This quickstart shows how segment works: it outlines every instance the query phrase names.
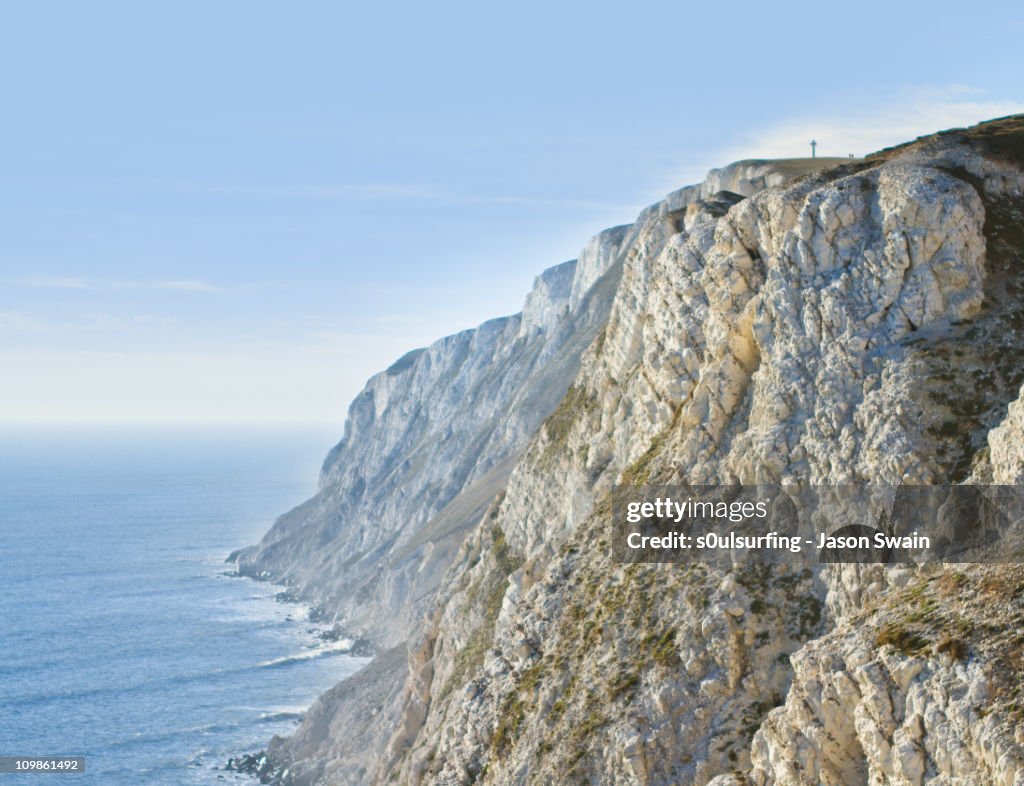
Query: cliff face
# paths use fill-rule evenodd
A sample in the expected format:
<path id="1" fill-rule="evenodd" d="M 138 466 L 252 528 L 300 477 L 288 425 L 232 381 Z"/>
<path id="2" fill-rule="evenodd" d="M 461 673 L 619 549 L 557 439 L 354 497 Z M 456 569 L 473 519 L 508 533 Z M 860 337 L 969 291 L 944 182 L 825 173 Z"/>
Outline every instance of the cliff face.
<path id="1" fill-rule="evenodd" d="M 240 573 L 286 582 L 329 614 L 349 633 L 369 637 L 387 646 L 404 641 L 466 533 L 506 481 L 517 455 L 536 428 L 562 397 L 577 372 L 581 354 L 606 319 L 621 267 L 615 261 L 626 228 L 617 228 L 598 234 L 578 259 L 555 267 L 538 276 L 521 314 L 493 320 L 410 353 L 370 380 L 350 407 L 343 439 L 325 459 L 317 496 L 281 517 L 258 545 L 236 554 Z"/>
<path id="2" fill-rule="evenodd" d="M 897 567 L 837 565 L 805 569 L 751 563 L 726 571 L 707 566 L 623 565 L 611 560 L 609 491 L 614 483 L 852 483 L 1019 482 L 1024 474 L 1024 168 L 1024 118 L 1011 118 L 959 132 L 949 132 L 823 171 L 799 172 L 798 162 L 741 162 L 643 212 L 599 266 L 614 271 L 614 289 L 571 378 L 559 377 L 567 391 L 533 435 L 525 421 L 507 470 L 467 521 L 423 621 L 413 632 L 403 686 L 377 701 L 373 750 L 352 748 L 342 720 L 314 746 L 300 744 L 325 717 L 344 718 L 353 698 L 322 703 L 290 741 L 277 740 L 270 751 L 282 783 L 379 783 L 852 784 L 1024 784 L 1020 622 L 1024 617 L 1024 575 L 1017 566 Z M 572 305 L 576 281 L 600 280 L 578 262 L 567 300 Z M 340 455 L 358 426 L 356 402 Z M 492 470 L 481 466 L 461 487 Z"/>
<path id="3" fill-rule="evenodd" d="M 747 161 L 712 171 L 705 182 L 679 191 L 645 211 L 637 223 L 605 230 L 592 238 L 575 260 L 553 267 L 538 276 L 520 314 L 494 320 L 410 352 L 370 380 L 349 408 L 344 437 L 325 459 L 316 496 L 281 517 L 258 545 L 233 554 L 241 574 L 283 582 L 320 607 L 351 635 L 366 636 L 387 647 L 403 641 L 428 607 L 434 591 L 463 539 L 507 481 L 521 450 L 565 394 L 579 370 L 580 357 L 604 326 L 618 286 L 624 253 L 639 242 L 657 244 L 684 226 L 714 219 L 745 194 L 829 164 L 830 159 L 812 161 Z"/>

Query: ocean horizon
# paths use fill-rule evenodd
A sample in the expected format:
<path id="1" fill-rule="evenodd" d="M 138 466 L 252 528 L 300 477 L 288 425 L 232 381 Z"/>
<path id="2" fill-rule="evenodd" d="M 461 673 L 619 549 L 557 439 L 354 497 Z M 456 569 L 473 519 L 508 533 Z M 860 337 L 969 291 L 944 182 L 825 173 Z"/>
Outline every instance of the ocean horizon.
<path id="1" fill-rule="evenodd" d="M 367 660 L 343 654 L 340 643 L 323 639 L 324 626 L 310 622 L 308 607 L 279 599 L 280 586 L 235 576 L 224 558 L 233 550 L 257 541 L 276 517 L 314 492 L 319 463 L 330 445 L 330 434 L 312 428 L 48 427 L 0 427 L 0 601 L 0 756 L 85 756 L 84 774 L 50 775 L 48 782 L 113 786 L 141 784 L 204 784 L 253 781 L 224 769 L 227 758 L 263 749 L 273 734 L 289 734 L 317 695 L 361 667 Z M 5 775 L 4 783 L 39 783 L 35 775 Z"/>

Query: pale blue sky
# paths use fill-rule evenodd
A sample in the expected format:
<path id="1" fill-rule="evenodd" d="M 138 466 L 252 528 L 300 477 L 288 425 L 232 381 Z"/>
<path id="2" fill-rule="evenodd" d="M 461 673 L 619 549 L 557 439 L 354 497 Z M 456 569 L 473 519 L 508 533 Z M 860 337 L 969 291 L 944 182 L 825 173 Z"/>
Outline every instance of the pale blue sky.
<path id="1" fill-rule="evenodd" d="M 890 2 L 880 3 L 366 3 L 6 3 L 0 13 L 0 420 L 305 420 L 339 422 L 365 377 L 411 347 L 519 308 L 534 274 L 575 254 L 595 230 L 631 220 L 643 205 L 735 158 L 805 154 L 814 135 L 821 155 L 859 154 L 922 133 L 1024 109 L 1023 13 L 1018 3 Z"/>

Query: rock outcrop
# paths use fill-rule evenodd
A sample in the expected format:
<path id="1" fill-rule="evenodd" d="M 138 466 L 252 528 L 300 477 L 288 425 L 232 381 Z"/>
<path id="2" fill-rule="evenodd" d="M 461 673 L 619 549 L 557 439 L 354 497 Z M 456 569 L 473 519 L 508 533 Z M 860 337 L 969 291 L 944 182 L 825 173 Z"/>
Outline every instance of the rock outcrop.
<path id="1" fill-rule="evenodd" d="M 522 315 L 440 343 L 374 379 L 353 406 L 345 439 L 325 465 L 320 496 L 280 522 L 242 566 L 294 581 L 355 621 L 353 563 L 379 576 L 358 602 L 425 612 L 411 632 L 401 691 L 376 704 L 386 732 L 359 761 L 342 728 L 323 720 L 356 699 L 324 700 L 291 740 L 274 743 L 278 783 L 315 783 L 281 771 L 303 760 L 335 762 L 316 770 L 326 783 L 469 784 L 473 783 L 742 784 L 1024 784 L 1021 623 L 1024 619 L 1024 574 L 1014 565 L 909 568 L 854 565 L 798 567 L 749 561 L 727 570 L 706 565 L 624 565 L 612 559 L 610 492 L 615 483 L 860 483 L 1021 482 L 1024 404 L 1024 119 L 1017 117 L 930 137 L 855 162 L 740 162 L 644 211 L 635 224 L 599 235 L 569 273 L 558 268 L 539 279 Z M 436 532 L 452 533 L 419 602 L 410 595 L 413 573 L 397 558 L 439 542 Z M 457 525 L 432 523 L 455 505 L 461 512 Z M 498 377 L 484 385 L 481 351 Z M 449 359 L 460 340 L 468 344 L 463 363 Z M 565 374 L 547 370 L 557 357 Z"/>

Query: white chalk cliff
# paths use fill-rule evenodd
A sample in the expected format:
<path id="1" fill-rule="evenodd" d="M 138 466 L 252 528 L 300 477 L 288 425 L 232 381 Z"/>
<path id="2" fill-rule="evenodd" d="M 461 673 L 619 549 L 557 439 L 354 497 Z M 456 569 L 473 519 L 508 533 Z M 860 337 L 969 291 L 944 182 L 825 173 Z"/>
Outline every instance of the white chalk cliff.
<path id="1" fill-rule="evenodd" d="M 350 634 L 370 637 L 388 646 L 405 640 L 465 535 L 505 483 L 521 449 L 565 393 L 578 370 L 580 356 L 605 322 L 620 270 L 613 264 L 622 229 L 611 229 L 596 237 L 578 259 L 556 266 L 538 276 L 521 313 L 488 322 L 408 353 L 370 381 L 350 407 L 343 439 L 325 459 L 317 496 L 281 517 L 259 545 L 236 553 L 240 572 L 288 583 L 325 611 Z"/>
<path id="2" fill-rule="evenodd" d="M 438 342 L 374 378 L 350 409 L 345 438 L 327 459 L 317 497 L 281 519 L 260 545 L 240 555 L 244 571 L 288 581 L 352 630 L 389 646 L 367 670 L 319 699 L 293 737 L 271 743 L 272 781 L 284 784 L 639 784 L 941 786 L 1024 785 L 1024 567 L 1014 564 L 919 568 L 839 565 L 802 569 L 752 564 L 725 571 L 707 566 L 620 564 L 611 559 L 609 493 L 614 483 L 1020 483 L 1024 476 L 1024 117 L 933 136 L 856 161 L 739 162 L 647 209 L 634 224 L 597 235 L 579 257 L 540 276 L 521 314 Z"/>

